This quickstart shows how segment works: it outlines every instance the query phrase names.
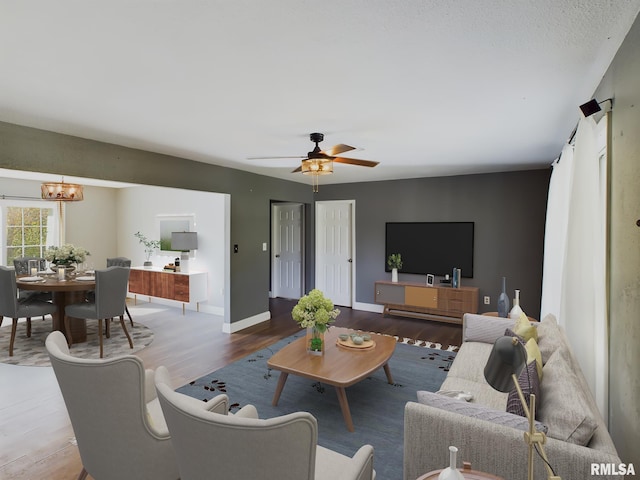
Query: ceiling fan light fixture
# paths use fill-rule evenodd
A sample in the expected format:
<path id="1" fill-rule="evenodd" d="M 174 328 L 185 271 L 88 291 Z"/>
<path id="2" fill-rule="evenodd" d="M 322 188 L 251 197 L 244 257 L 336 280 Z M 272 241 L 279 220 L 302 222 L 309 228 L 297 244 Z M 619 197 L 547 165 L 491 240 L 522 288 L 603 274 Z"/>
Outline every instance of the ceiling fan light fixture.
<path id="1" fill-rule="evenodd" d="M 306 159 L 302 161 L 301 170 L 303 174 L 310 175 L 327 175 L 333 173 L 333 161 L 325 159 Z"/>

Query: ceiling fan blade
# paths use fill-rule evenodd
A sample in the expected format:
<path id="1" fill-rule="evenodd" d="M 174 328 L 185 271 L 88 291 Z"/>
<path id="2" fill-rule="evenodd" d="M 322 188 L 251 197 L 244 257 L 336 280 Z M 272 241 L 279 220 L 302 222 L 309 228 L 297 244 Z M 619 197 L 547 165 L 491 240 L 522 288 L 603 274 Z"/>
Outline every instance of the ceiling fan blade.
<path id="1" fill-rule="evenodd" d="M 329 156 L 334 156 L 348 151 L 355 150 L 355 147 L 350 146 L 345 144 L 339 144 L 334 146 L 327 150 L 322 151 L 321 153 L 323 153 Z"/>
<path id="2" fill-rule="evenodd" d="M 307 158 L 306 154 L 305 156 L 278 156 L 258 157 L 248 157 L 245 159 L 250 160 L 264 160 L 283 159 L 294 159 L 292 158 L 298 159 L 302 159 Z"/>
<path id="3" fill-rule="evenodd" d="M 291 172 L 292 173 L 298 173 L 302 171 L 302 167 L 300 166 L 298 167 Z"/>
<path id="4" fill-rule="evenodd" d="M 356 159 L 352 158 L 340 157 L 335 157 L 333 160 L 334 162 L 362 166 L 370 167 L 374 167 L 380 163 L 375 161 Z"/>

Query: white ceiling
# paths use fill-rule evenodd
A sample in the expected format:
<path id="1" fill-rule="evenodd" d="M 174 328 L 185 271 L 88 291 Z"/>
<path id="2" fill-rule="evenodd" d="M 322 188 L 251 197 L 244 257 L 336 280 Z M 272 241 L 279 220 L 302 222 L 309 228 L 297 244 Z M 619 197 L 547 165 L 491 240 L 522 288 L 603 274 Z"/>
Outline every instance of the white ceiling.
<path id="1" fill-rule="evenodd" d="M 325 133 L 324 149 L 342 142 L 359 148 L 345 155 L 381 162 L 375 169 L 336 164 L 334 175 L 321 178 L 323 184 L 538 168 L 554 160 L 579 119 L 579 105 L 589 100 L 640 9 L 640 0 L 321 0 L 191 0 L 0 0 L 0 120 L 299 181 L 310 182 L 304 175 L 290 173 L 298 164 L 296 160 L 250 160 L 246 157 L 304 155 L 314 147 L 307 135 L 316 131 Z"/>

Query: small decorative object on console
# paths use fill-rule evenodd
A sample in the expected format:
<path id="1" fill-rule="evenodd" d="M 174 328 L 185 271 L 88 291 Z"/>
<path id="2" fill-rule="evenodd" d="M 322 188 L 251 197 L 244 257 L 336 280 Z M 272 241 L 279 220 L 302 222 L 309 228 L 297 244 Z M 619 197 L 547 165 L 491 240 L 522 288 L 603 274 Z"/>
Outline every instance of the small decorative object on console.
<path id="1" fill-rule="evenodd" d="M 458 288 L 462 285 L 460 285 L 461 273 L 461 269 L 459 268 L 454 267 L 453 269 L 452 282 L 452 287 L 454 288 Z"/>
<path id="2" fill-rule="evenodd" d="M 392 282 L 397 283 L 398 281 L 398 270 L 402 268 L 402 259 L 400 253 L 390 254 L 387 260 L 387 264 L 392 270 Z"/>
<path id="3" fill-rule="evenodd" d="M 151 267 L 152 265 L 150 258 L 154 251 L 160 248 L 160 240 L 149 240 L 145 235 L 138 231 L 133 235 L 140 240 L 138 241 L 145 246 L 145 250 L 146 260 L 144 264 L 145 267 Z"/>
<path id="4" fill-rule="evenodd" d="M 499 296 L 498 301 L 498 315 L 501 317 L 506 318 L 509 311 L 509 306 L 510 304 L 508 295 L 506 293 L 506 277 L 502 277 L 502 290 Z"/>
<path id="5" fill-rule="evenodd" d="M 523 312 L 523 311 L 520 306 L 520 290 L 515 290 L 515 295 L 513 308 L 511 310 L 509 314 L 509 318 L 518 320 Z"/>

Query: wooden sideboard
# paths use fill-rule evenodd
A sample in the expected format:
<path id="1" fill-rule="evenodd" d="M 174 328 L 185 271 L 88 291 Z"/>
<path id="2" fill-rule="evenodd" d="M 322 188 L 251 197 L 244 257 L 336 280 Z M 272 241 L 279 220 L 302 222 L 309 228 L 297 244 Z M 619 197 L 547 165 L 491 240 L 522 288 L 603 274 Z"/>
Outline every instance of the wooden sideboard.
<path id="1" fill-rule="evenodd" d="M 384 305 L 383 314 L 387 314 L 461 324 L 464 313 L 478 313 L 479 288 L 475 287 L 462 287 L 458 288 L 434 286 L 429 286 L 425 284 L 404 282 L 376 281 L 375 286 L 375 302 Z"/>
<path id="2" fill-rule="evenodd" d="M 195 302 L 199 311 L 199 302 L 206 300 L 207 296 L 207 272 L 169 272 L 161 270 L 144 268 L 145 267 L 132 267 L 130 271 L 129 284 L 129 292 L 135 295 L 139 294 L 151 297 L 160 298 L 182 302 L 183 314 L 185 309 L 185 304 Z"/>

